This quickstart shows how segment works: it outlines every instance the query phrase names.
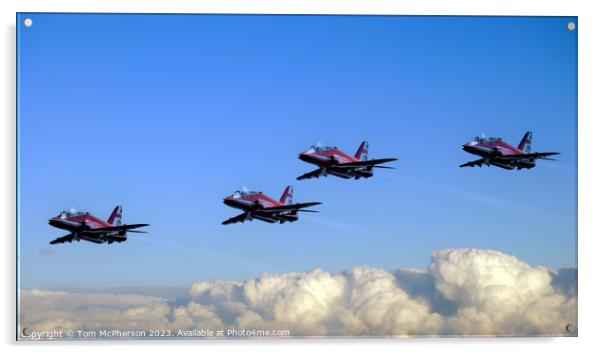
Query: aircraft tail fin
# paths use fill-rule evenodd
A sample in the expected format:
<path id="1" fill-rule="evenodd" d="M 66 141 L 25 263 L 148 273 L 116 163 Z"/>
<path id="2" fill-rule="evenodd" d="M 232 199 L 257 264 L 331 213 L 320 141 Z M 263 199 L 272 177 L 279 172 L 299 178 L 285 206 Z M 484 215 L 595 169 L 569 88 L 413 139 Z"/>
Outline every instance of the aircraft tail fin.
<path id="1" fill-rule="evenodd" d="M 290 185 L 286 187 L 279 201 L 279 202 L 283 204 L 288 205 L 293 203 L 293 187 L 294 186 Z"/>
<path id="2" fill-rule="evenodd" d="M 368 141 L 363 141 L 360 145 L 354 157 L 359 160 L 364 161 L 368 160 Z"/>
<path id="3" fill-rule="evenodd" d="M 108 223 L 113 225 L 114 226 L 119 226 L 123 223 L 121 222 L 122 214 L 122 206 L 118 205 L 114 209 L 107 221 Z"/>
<path id="4" fill-rule="evenodd" d="M 532 133 L 533 132 L 527 131 L 520 142 L 517 148 L 527 153 L 531 153 Z"/>

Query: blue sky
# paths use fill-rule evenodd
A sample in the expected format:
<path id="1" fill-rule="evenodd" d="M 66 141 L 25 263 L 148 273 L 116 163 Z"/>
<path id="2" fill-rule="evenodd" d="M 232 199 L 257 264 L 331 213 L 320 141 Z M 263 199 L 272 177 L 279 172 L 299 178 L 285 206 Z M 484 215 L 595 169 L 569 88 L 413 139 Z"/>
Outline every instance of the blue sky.
<path id="1" fill-rule="evenodd" d="M 381 268 L 426 267 L 431 250 L 458 247 L 490 248 L 517 256 L 535 266 L 576 267 L 577 114 L 576 109 L 577 31 L 567 31 L 566 23 L 577 18 L 332 16 L 145 15 L 20 14 L 33 20 L 31 28 L 19 26 L 20 198 L 20 245 L 21 285 L 25 287 L 183 286 L 197 280 L 220 278 L 240 280 L 267 272 L 305 271 L 318 267 L 332 272 L 363 264 Z M 150 223 L 149 235 L 132 235 L 123 245 L 97 245 L 85 242 L 50 247 L 47 242 L 66 233 L 48 226 L 47 220 L 70 206 L 106 218 L 117 203 L 124 206 L 124 223 Z M 357 181 L 330 178 L 297 182 L 294 177 L 313 169 L 295 156 L 316 141 L 353 153 L 364 138 L 370 141 L 370 157 L 398 157 L 394 170 L 379 170 L 373 179 Z M 298 223 L 278 225 L 255 222 L 226 226 L 219 224 L 238 212 L 222 204 L 223 197 L 243 185 L 278 198 L 288 183 L 294 183 L 296 201 L 321 201 L 320 214 L 304 215 Z M 541 161 L 534 170 L 510 171 L 494 168 L 459 169 L 458 165 L 473 158 L 459 148 L 478 134 L 499 136 L 516 145 L 526 130 L 534 131 L 533 150 L 561 152 L 556 162 Z"/>

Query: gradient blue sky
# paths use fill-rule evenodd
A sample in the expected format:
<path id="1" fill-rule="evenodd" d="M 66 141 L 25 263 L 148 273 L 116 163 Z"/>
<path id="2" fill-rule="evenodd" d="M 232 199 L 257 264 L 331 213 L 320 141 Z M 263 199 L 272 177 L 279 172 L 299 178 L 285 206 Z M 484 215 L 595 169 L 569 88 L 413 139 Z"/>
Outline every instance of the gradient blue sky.
<path id="1" fill-rule="evenodd" d="M 566 23 L 577 18 L 333 16 L 143 15 L 19 14 L 33 19 L 33 27 L 18 26 L 20 142 L 20 280 L 23 287 L 183 286 L 197 280 L 220 278 L 240 280 L 267 272 L 305 271 L 318 267 L 332 272 L 363 264 L 381 268 L 425 267 L 431 250 L 458 247 L 490 248 L 511 254 L 534 265 L 576 268 L 577 64 L 577 31 L 567 31 Z M 72 206 L 106 218 L 117 203 L 124 205 L 124 223 L 150 223 L 149 235 L 132 235 L 126 244 L 98 245 L 85 242 L 53 246 L 47 242 L 66 233 L 47 225 L 47 219 Z M 320 214 L 304 215 L 297 224 L 273 225 L 259 222 L 222 226 L 221 221 L 238 213 L 222 204 L 223 197 L 243 185 L 278 198 L 288 183 L 294 183 L 296 201 L 321 201 Z M 370 157 L 398 157 L 394 170 L 378 170 L 375 178 L 358 181 L 330 178 L 299 182 L 294 177 L 313 169 L 295 156 L 316 141 L 353 153 L 363 138 L 370 140 Z M 526 130 L 534 131 L 534 151 L 561 151 L 557 162 L 542 161 L 532 170 L 510 171 L 494 168 L 460 169 L 458 165 L 473 158 L 459 147 L 479 134 L 499 136 L 516 145 Z"/>

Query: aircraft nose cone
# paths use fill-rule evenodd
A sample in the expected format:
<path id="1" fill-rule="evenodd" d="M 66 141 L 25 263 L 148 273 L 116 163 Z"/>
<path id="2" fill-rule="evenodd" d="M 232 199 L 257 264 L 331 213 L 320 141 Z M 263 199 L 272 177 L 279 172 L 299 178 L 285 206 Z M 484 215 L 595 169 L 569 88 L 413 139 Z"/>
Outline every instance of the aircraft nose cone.
<path id="1" fill-rule="evenodd" d="M 48 220 L 48 224 L 52 226 L 56 226 L 61 224 L 61 220 L 57 218 L 52 218 Z"/>
<path id="2" fill-rule="evenodd" d="M 224 198 L 223 202 L 224 204 L 229 206 L 233 206 L 237 205 L 237 203 L 231 196 L 227 196 L 229 197 Z"/>
<path id="3" fill-rule="evenodd" d="M 469 142 L 468 142 L 462 145 L 462 149 L 465 150 L 469 149 L 474 146 L 478 144 L 477 143 L 473 141 Z"/>
<path id="4" fill-rule="evenodd" d="M 300 160 L 308 162 L 311 160 L 311 154 L 304 152 L 303 152 L 299 154 L 298 157 Z"/>

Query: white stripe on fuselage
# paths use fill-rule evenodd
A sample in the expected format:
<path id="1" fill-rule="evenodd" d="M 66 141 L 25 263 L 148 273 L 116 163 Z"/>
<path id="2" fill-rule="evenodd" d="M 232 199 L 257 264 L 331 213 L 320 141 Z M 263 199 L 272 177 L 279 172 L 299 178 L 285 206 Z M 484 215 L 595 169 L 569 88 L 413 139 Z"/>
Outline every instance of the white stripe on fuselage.
<path id="1" fill-rule="evenodd" d="M 251 214 L 251 218 L 255 218 L 263 221 L 270 222 L 276 222 L 279 220 L 268 216 L 264 216 L 257 214 Z"/>
<path id="2" fill-rule="evenodd" d="M 354 176 L 350 174 L 351 173 L 341 171 L 337 171 L 333 169 L 326 169 L 327 173 L 334 175 L 338 177 L 345 178 L 351 178 Z"/>

